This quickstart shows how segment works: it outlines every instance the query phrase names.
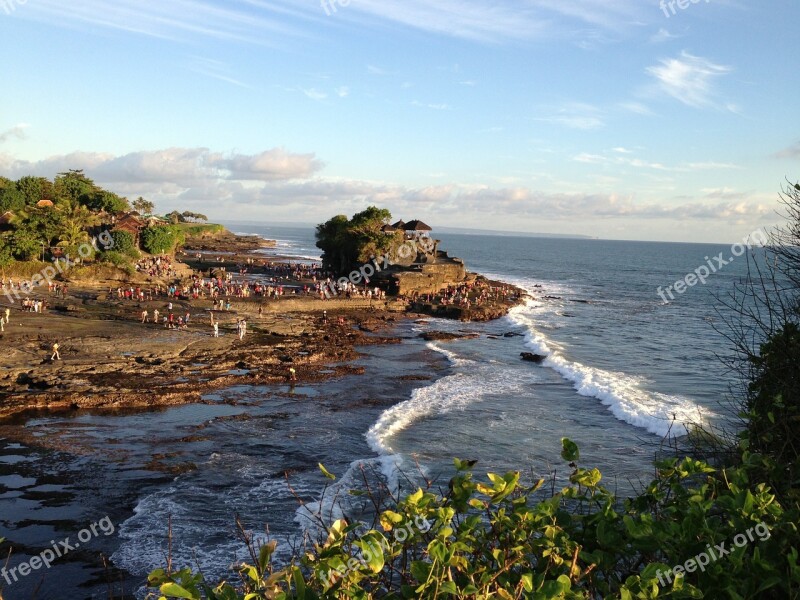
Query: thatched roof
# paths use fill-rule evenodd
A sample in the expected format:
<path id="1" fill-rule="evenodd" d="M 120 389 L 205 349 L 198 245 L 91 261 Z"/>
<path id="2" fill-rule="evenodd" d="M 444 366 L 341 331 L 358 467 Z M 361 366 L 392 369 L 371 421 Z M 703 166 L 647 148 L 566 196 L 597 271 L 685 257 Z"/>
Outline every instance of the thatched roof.
<path id="1" fill-rule="evenodd" d="M 38 207 L 53 207 L 54 205 L 52 201 L 45 199 L 41 199 L 43 200 L 38 201 L 36 205 Z"/>
<path id="2" fill-rule="evenodd" d="M 381 227 L 381 231 L 385 233 L 391 233 L 397 231 L 397 229 L 393 226 L 388 224 Z"/>
<path id="3" fill-rule="evenodd" d="M 405 227 L 405 222 L 401 220 L 400 220 L 393 224 L 392 223 L 392 227 L 396 230 L 403 230 Z"/>
<path id="4" fill-rule="evenodd" d="M 406 225 L 402 228 L 406 231 L 432 231 L 432 228 L 423 222 L 418 220 L 413 220 L 405 224 Z"/>

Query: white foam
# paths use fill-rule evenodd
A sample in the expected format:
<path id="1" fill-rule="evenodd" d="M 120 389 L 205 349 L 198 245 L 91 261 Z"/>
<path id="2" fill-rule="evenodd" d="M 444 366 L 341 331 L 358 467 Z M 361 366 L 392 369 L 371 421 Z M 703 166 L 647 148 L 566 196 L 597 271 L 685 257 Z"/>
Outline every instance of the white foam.
<path id="1" fill-rule="evenodd" d="M 202 568 L 209 580 L 229 575 L 227 568 L 231 565 L 248 559 L 248 549 L 233 533 L 234 524 L 232 516 L 244 500 L 249 503 L 262 502 L 268 499 L 289 495 L 284 481 L 268 480 L 243 493 L 238 489 L 221 492 L 194 485 L 183 486 L 178 482 L 173 486 L 159 490 L 140 499 L 131 516 L 118 527 L 120 545 L 111 557 L 115 565 L 135 575 L 146 575 L 155 569 L 166 566 L 168 547 L 168 524 L 171 523 L 173 539 L 172 552 L 173 566 L 178 569 L 189 566 Z M 272 534 L 269 538 L 278 540 L 277 560 L 288 560 L 291 550 L 286 537 Z M 204 507 L 216 505 L 220 502 L 231 507 L 231 511 L 218 511 L 213 514 L 203 513 Z M 257 544 L 269 541 L 265 533 L 255 529 L 252 533 Z"/>
<path id="2" fill-rule="evenodd" d="M 487 394 L 506 394 L 521 393 L 527 385 L 539 379 L 534 371 L 524 375 L 516 374 L 510 378 L 507 370 L 491 362 L 482 363 L 460 357 L 457 353 L 441 347 L 434 343 L 429 343 L 428 347 L 445 355 L 456 368 L 456 372 L 439 379 L 432 385 L 414 390 L 410 399 L 384 411 L 366 434 L 367 442 L 375 452 L 382 456 L 396 454 L 390 439 L 413 423 L 432 415 L 442 415 L 454 410 L 464 409 L 469 404 L 478 402 Z"/>
<path id="3" fill-rule="evenodd" d="M 294 520 L 304 532 L 317 539 L 322 538 L 333 523 L 349 514 L 362 512 L 368 500 L 362 497 L 350 494 L 350 490 L 364 488 L 364 477 L 371 479 L 370 488 L 377 493 L 378 486 L 385 485 L 393 495 L 399 488 L 398 476 L 401 462 L 400 456 L 388 455 L 376 458 L 353 461 L 345 473 L 334 482 L 327 486 L 317 501 L 306 503 L 297 509 Z M 374 471 L 380 474 L 376 479 Z M 381 476 L 384 480 L 380 481 Z"/>
<path id="4" fill-rule="evenodd" d="M 512 321 L 527 328 L 525 343 L 533 352 L 547 357 L 542 364 L 553 369 L 566 379 L 572 382 L 579 395 L 598 398 L 617 419 L 662 437 L 684 435 L 692 424 L 704 424 L 713 416 L 713 412 L 697 404 L 689 398 L 645 390 L 642 379 L 624 373 L 603 370 L 570 360 L 562 354 L 563 350 L 553 348 L 554 344 L 537 329 L 535 315 L 541 304 L 529 299 L 525 304 L 514 308 L 509 315 Z"/>

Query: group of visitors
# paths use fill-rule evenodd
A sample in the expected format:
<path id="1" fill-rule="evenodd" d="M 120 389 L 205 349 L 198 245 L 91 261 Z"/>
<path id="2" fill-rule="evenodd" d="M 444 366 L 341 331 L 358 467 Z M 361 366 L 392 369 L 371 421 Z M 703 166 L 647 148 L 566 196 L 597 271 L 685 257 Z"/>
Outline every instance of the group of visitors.
<path id="1" fill-rule="evenodd" d="M 504 285 L 492 285 L 488 282 L 481 280 L 457 285 L 451 285 L 435 294 L 413 294 L 412 300 L 445 306 L 458 306 L 468 309 L 472 306 L 481 306 L 491 301 L 511 301 L 517 298 L 517 293 L 514 289 Z"/>
<path id="2" fill-rule="evenodd" d="M 172 260 L 169 256 L 156 256 L 142 259 L 138 261 L 135 266 L 136 271 L 140 273 L 145 273 L 151 277 L 164 278 L 172 278 L 176 277 L 176 272 L 173 265 Z"/>

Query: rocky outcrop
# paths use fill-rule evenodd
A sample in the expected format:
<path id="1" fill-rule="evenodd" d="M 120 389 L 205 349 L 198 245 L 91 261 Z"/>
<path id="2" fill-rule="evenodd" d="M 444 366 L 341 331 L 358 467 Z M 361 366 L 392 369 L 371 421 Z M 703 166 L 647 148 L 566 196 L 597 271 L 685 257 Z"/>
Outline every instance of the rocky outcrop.
<path id="1" fill-rule="evenodd" d="M 474 339 L 480 336 L 476 333 L 458 333 L 439 331 L 432 331 L 419 334 L 419 337 L 427 341 L 449 341 L 461 339 Z"/>

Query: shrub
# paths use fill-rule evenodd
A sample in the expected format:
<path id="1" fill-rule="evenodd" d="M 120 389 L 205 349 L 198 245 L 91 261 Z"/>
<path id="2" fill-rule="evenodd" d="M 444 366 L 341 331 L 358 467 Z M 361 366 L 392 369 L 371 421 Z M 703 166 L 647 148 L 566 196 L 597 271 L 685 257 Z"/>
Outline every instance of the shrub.
<path id="1" fill-rule="evenodd" d="M 112 247 L 114 251 L 134 257 L 138 256 L 138 251 L 135 238 L 130 232 L 118 230 L 112 232 L 111 235 L 114 243 Z"/>
<path id="2" fill-rule="evenodd" d="M 577 467 L 578 447 L 565 438 L 562 455 L 573 468 L 568 485 L 553 496 L 542 499 L 538 492 L 545 480 L 523 487 L 519 473 L 489 474 L 487 482 L 474 481 L 469 462 L 455 460 L 457 471 L 443 496 L 421 488 L 392 505 L 382 506 L 373 526 L 339 519 L 329 527 L 327 539 L 315 544 L 280 570 L 273 567 L 274 542 L 257 547 L 246 537 L 253 561 L 237 567 L 238 583 L 207 584 L 202 575 L 187 568 L 171 573 L 159 568 L 150 575 L 149 582 L 165 598 L 214 598 L 258 600 L 298 598 L 476 598 L 584 599 L 605 598 L 790 598 L 799 587 L 797 515 L 785 512 L 764 484 L 749 484 L 747 467 L 719 472 L 703 462 L 689 458 L 660 461 L 656 479 L 635 498 L 621 502 L 600 484 L 602 477 L 598 470 Z M 674 569 L 705 553 L 703 568 Z M 731 552 L 710 558 L 708 552 L 720 545 Z"/>
<path id="3" fill-rule="evenodd" d="M 112 250 L 104 252 L 100 255 L 100 260 L 115 265 L 113 266 L 123 267 L 130 264 L 130 258 L 124 254 L 115 250 Z"/>
<path id="4" fill-rule="evenodd" d="M 151 254 L 164 254 L 173 253 L 178 246 L 184 243 L 185 237 L 181 228 L 173 225 L 155 226 L 146 228 L 142 233 L 142 246 L 144 250 Z"/>

